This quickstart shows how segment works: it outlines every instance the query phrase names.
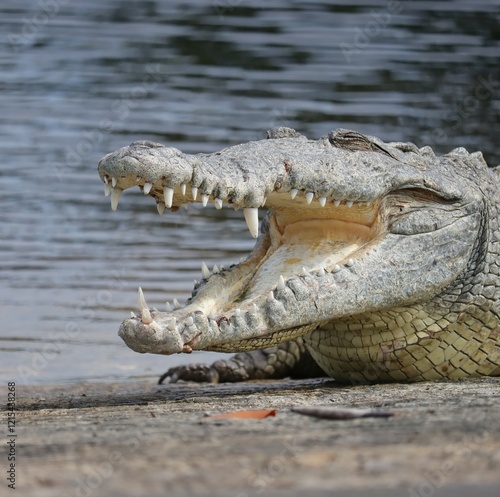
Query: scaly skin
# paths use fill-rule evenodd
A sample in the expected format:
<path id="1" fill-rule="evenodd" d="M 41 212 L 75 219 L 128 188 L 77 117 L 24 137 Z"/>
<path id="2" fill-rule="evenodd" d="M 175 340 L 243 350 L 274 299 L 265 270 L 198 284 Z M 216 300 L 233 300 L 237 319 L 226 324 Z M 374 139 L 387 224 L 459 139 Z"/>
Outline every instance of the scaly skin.
<path id="1" fill-rule="evenodd" d="M 252 236 L 258 237 L 258 207 L 268 208 L 255 248 L 245 262 L 213 274 L 204 266 L 202 283 L 196 285 L 186 306 L 165 312 L 149 310 L 140 290 L 140 315 L 123 321 L 118 334 L 135 351 L 165 354 L 203 350 L 230 352 L 250 351 L 279 345 L 273 349 L 217 363 L 213 367 L 181 368 L 166 373 L 172 378 L 224 381 L 302 373 L 308 353 L 327 374 L 342 382 L 412 381 L 484 375 L 500 375 L 500 248 L 499 207 L 500 167 L 489 169 L 480 152 L 470 154 L 461 148 L 437 158 L 429 147 L 419 149 L 411 143 L 389 143 L 348 130 L 337 130 L 315 142 L 286 127 L 268 131 L 269 139 L 235 146 L 213 154 L 188 155 L 152 142 L 136 142 L 102 158 L 98 168 L 115 210 L 122 191 L 136 185 L 155 198 L 160 212 L 195 200 L 242 208 Z M 297 338 L 296 344 L 277 345 Z"/>

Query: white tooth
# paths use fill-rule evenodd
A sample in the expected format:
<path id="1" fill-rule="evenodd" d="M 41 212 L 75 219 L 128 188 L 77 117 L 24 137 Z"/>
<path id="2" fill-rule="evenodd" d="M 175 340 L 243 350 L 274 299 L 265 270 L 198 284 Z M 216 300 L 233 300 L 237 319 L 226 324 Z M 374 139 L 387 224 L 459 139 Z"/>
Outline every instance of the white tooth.
<path id="1" fill-rule="evenodd" d="M 194 279 L 194 287 L 196 287 L 200 284 L 198 280 Z"/>
<path id="2" fill-rule="evenodd" d="M 175 297 L 173 301 L 174 309 L 180 309 L 182 306 L 176 298 Z"/>
<path id="3" fill-rule="evenodd" d="M 205 194 L 202 194 L 201 197 L 203 207 L 206 207 L 208 203 L 209 199 L 209 195 Z"/>
<path id="4" fill-rule="evenodd" d="M 112 177 L 111 181 L 113 189 L 115 186 L 116 188 L 117 183 L 117 179 L 114 177 Z"/>
<path id="5" fill-rule="evenodd" d="M 172 188 L 166 187 L 164 185 L 163 189 L 165 206 L 170 209 L 172 206 L 174 190 Z"/>
<path id="6" fill-rule="evenodd" d="M 214 265 L 213 270 L 213 274 L 215 274 L 219 273 L 219 269 L 217 265 Z"/>
<path id="7" fill-rule="evenodd" d="M 354 262 L 352 258 L 349 258 L 347 262 L 346 261 L 346 266 L 351 267 L 354 265 Z"/>
<path id="8" fill-rule="evenodd" d="M 197 198 L 198 190 L 198 187 L 192 187 L 192 195 L 194 202 Z"/>
<path id="9" fill-rule="evenodd" d="M 265 206 L 265 205 L 267 201 L 267 197 L 264 197 L 264 199 L 262 203 L 262 207 Z"/>
<path id="10" fill-rule="evenodd" d="M 143 187 L 143 191 L 144 195 L 148 195 L 149 194 L 151 190 L 153 185 L 149 182 L 145 182 Z"/>
<path id="11" fill-rule="evenodd" d="M 301 275 L 304 276 L 308 276 L 309 274 L 306 269 L 305 267 L 302 267 L 301 271 Z"/>
<path id="12" fill-rule="evenodd" d="M 319 198 L 319 202 L 321 206 L 321 207 L 325 207 L 327 200 L 327 198 L 323 196 Z"/>
<path id="13" fill-rule="evenodd" d="M 168 301 L 165 303 L 166 311 L 167 312 L 171 312 L 172 310 L 172 308 L 169 302 Z"/>
<path id="14" fill-rule="evenodd" d="M 353 201 L 346 201 L 346 205 L 349 209 L 350 208 L 353 206 Z"/>
<path id="15" fill-rule="evenodd" d="M 192 326 L 194 323 L 193 316 L 192 318 L 191 316 L 187 318 L 185 323 L 186 323 L 187 326 Z"/>
<path id="16" fill-rule="evenodd" d="M 243 256 L 241 257 L 240 257 L 239 261 L 240 263 L 244 263 L 246 260 L 247 259 Z"/>
<path id="17" fill-rule="evenodd" d="M 109 196 L 110 195 L 112 191 L 112 186 L 107 183 L 106 185 L 105 183 L 104 192 L 105 196 Z"/>
<path id="18" fill-rule="evenodd" d="M 281 276 L 280 274 L 278 283 L 277 288 L 277 290 L 283 290 L 285 287 L 285 283 L 284 279 L 282 275 Z"/>
<path id="19" fill-rule="evenodd" d="M 240 317 L 242 314 L 241 310 L 240 308 L 236 308 L 234 312 L 234 314 L 236 317 Z"/>
<path id="20" fill-rule="evenodd" d="M 268 295 L 267 300 L 268 302 L 272 302 L 276 299 L 274 299 L 274 295 L 272 291 L 270 291 Z"/>
<path id="21" fill-rule="evenodd" d="M 176 319 L 175 317 L 171 319 L 171 320 L 167 326 L 168 330 L 173 331 L 175 331 L 176 327 Z"/>
<path id="22" fill-rule="evenodd" d="M 298 193 L 298 189 L 294 189 L 296 188 L 290 190 L 290 194 L 292 201 L 296 197 Z"/>
<path id="23" fill-rule="evenodd" d="M 208 319 L 215 320 L 216 318 L 216 314 L 214 310 L 210 310 L 212 311 L 210 312 L 208 317 L 210 318 Z"/>
<path id="24" fill-rule="evenodd" d="M 133 318 L 137 318 L 136 314 L 135 313 L 131 311 L 130 314 L 132 319 Z"/>
<path id="25" fill-rule="evenodd" d="M 337 200 L 339 199 L 335 200 L 334 199 L 334 204 L 337 208 L 340 204 L 341 202 L 341 200 Z"/>
<path id="26" fill-rule="evenodd" d="M 159 214 L 162 215 L 164 212 L 166 206 L 165 205 L 163 202 L 159 202 L 158 204 L 157 202 L 157 209 Z"/>
<path id="27" fill-rule="evenodd" d="M 212 274 L 205 262 L 202 262 L 201 267 L 202 275 L 204 279 L 208 279 L 211 275 Z"/>
<path id="28" fill-rule="evenodd" d="M 258 237 L 259 222 L 258 215 L 258 208 L 245 208 L 243 211 L 246 222 L 251 235 L 254 239 Z"/>
<path id="29" fill-rule="evenodd" d="M 218 210 L 222 209 L 223 205 L 223 201 L 219 198 L 215 198 L 214 201 L 215 208 Z"/>
<path id="30" fill-rule="evenodd" d="M 319 276 L 322 277 L 326 275 L 325 269 L 324 268 L 320 268 L 319 272 L 318 273 Z"/>
<path id="31" fill-rule="evenodd" d="M 371 205 L 371 201 L 367 201 L 366 204 L 368 207 Z"/>
<path id="32" fill-rule="evenodd" d="M 181 185 L 181 194 L 184 195 L 186 194 L 186 189 L 187 185 L 184 183 L 182 184 Z"/>
<path id="33" fill-rule="evenodd" d="M 116 210 L 118 206 L 119 200 L 123 191 L 121 188 L 113 188 L 111 194 L 111 207 L 113 211 L 117 211 Z"/>
<path id="34" fill-rule="evenodd" d="M 307 204 L 310 204 L 312 201 L 314 197 L 314 193 L 312 192 L 308 192 L 306 195 L 306 200 Z"/>
<path id="35" fill-rule="evenodd" d="M 339 265 L 337 264 L 336 264 L 333 269 L 332 272 L 332 273 L 336 273 L 340 271 L 341 269 Z"/>
<path id="36" fill-rule="evenodd" d="M 141 181 L 141 177 L 139 176 L 137 176 L 135 181 L 137 182 L 135 183 L 139 183 Z"/>
<path id="37" fill-rule="evenodd" d="M 141 314 L 141 320 L 143 324 L 149 324 L 154 321 L 153 320 L 150 313 L 149 309 L 142 309 Z"/>
<path id="38" fill-rule="evenodd" d="M 108 177 L 106 176 L 104 176 L 103 179 L 104 182 L 107 186 L 109 179 L 108 181 Z"/>
<path id="39" fill-rule="evenodd" d="M 138 304 L 139 310 L 149 309 L 148 305 L 147 304 L 141 287 L 139 287 L 138 290 Z"/>

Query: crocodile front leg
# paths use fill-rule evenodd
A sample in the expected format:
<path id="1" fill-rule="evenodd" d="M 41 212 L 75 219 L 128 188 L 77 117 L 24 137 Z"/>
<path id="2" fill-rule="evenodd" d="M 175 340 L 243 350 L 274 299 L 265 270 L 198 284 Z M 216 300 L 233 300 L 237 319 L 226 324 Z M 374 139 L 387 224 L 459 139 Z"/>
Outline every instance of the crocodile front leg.
<path id="1" fill-rule="evenodd" d="M 171 368 L 161 376 L 158 383 L 162 384 L 167 378 L 171 384 L 179 380 L 201 382 L 221 383 L 226 382 L 235 382 L 258 379 L 278 379 L 287 377 L 298 378 L 310 378 L 327 376 L 313 359 L 306 347 L 302 338 L 298 338 L 275 346 L 255 351 L 239 353 L 226 360 L 215 361 L 212 365 L 200 364 L 183 365 Z"/>

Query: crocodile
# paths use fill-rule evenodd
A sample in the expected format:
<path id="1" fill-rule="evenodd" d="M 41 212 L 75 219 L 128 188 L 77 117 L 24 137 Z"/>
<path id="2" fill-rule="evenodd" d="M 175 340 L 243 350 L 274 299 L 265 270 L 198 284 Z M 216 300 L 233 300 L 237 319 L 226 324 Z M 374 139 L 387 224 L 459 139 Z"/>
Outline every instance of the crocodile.
<path id="1" fill-rule="evenodd" d="M 115 211 L 123 190 L 137 186 L 156 201 L 159 213 L 193 202 L 242 210 L 251 235 L 258 240 L 247 258 L 227 268 L 202 264 L 202 276 L 185 305 L 167 303 L 166 311 L 149 308 L 139 287 L 139 313 L 122 322 L 118 333 L 130 348 L 141 353 L 169 354 L 202 350 L 238 353 L 233 357 L 208 366 L 201 364 L 170 369 L 162 378 L 202 381 L 235 381 L 247 379 L 327 375 L 342 383 L 365 383 L 451 379 L 473 376 L 500 376 L 500 242 L 499 209 L 500 167 L 489 167 L 480 151 L 471 153 L 460 147 L 438 157 L 429 146 L 419 148 L 413 143 L 383 141 L 351 130 L 338 129 L 314 141 L 289 128 L 281 127 L 268 131 L 267 138 L 229 147 L 215 153 L 190 155 L 151 141 L 137 141 L 103 157 L 97 170 Z M 259 208 L 267 210 L 259 222 Z"/>

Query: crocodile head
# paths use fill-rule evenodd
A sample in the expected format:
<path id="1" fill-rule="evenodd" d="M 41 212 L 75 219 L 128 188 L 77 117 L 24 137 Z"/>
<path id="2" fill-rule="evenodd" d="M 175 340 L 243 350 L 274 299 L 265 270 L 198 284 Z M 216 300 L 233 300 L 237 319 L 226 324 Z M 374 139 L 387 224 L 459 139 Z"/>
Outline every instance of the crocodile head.
<path id="1" fill-rule="evenodd" d="M 262 348 L 305 334 L 323 324 L 351 316 L 423 302 L 436 308 L 444 305 L 443 300 L 456 298 L 457 290 L 470 282 L 481 263 L 480 246 L 484 241 L 484 198 L 477 178 L 487 173 L 487 166 L 480 153 L 470 154 L 459 148 L 442 157 L 436 157 L 428 146 L 421 149 L 410 143 L 384 143 L 376 138 L 345 130 L 338 130 L 316 141 L 309 140 L 287 127 L 268 131 L 268 139 L 234 146 L 212 154 L 186 155 L 178 150 L 147 141 L 136 142 L 104 157 L 99 163 L 99 173 L 115 210 L 123 190 L 138 186 L 156 201 L 159 212 L 193 202 L 213 202 L 216 208 L 228 207 L 242 210 L 251 235 L 258 239 L 252 253 L 240 264 L 211 271 L 203 264 L 201 281 L 184 307 L 177 306 L 164 312 L 149 309 L 139 289 L 139 315 L 123 321 L 119 333 L 128 346 L 136 351 L 168 354 L 193 350 L 238 351 Z M 267 211 L 263 217 L 259 230 L 259 208 Z"/>

